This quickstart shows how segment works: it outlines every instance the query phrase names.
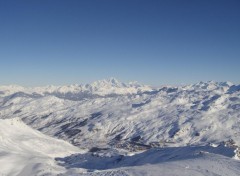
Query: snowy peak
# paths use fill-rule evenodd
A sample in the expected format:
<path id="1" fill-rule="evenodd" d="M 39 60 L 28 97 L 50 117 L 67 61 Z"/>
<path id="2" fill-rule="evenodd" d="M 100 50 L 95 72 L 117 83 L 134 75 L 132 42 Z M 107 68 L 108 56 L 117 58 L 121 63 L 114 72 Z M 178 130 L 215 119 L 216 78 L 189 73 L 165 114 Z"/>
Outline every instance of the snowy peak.
<path id="1" fill-rule="evenodd" d="M 125 87 L 127 86 L 123 83 L 114 78 L 109 78 L 111 79 L 106 79 L 93 82 L 91 85 L 93 87 L 115 87 L 122 88 L 120 87 Z"/>
<path id="2" fill-rule="evenodd" d="M 128 83 L 124 83 L 120 81 L 115 78 L 108 78 L 110 79 L 105 79 L 97 81 L 94 82 L 87 86 L 94 87 L 97 89 L 104 88 L 139 88 L 143 87 L 148 88 L 146 87 L 150 88 L 151 87 L 146 85 L 140 84 L 136 81 L 133 81 Z"/>
<path id="3" fill-rule="evenodd" d="M 95 82 L 89 85 L 85 86 L 86 90 L 88 87 L 92 94 L 96 94 L 102 96 L 114 94 L 118 95 L 135 94 L 139 92 L 149 91 L 153 89 L 149 86 L 143 85 L 141 85 L 136 82 L 131 82 L 127 84 L 125 83 L 123 83 L 114 78 L 109 78 L 111 79 L 106 79 L 98 81 Z"/>

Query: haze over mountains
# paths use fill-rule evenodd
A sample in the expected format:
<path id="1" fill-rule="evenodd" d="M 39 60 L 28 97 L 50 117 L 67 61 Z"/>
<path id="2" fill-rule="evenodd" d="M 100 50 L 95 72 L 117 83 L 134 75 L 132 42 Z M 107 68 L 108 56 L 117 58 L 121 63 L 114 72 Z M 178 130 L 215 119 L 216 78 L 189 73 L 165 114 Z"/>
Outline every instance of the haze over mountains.
<path id="1" fill-rule="evenodd" d="M 2 127 L 7 126 L 6 130 L 2 130 L 0 137 L 2 141 L 0 148 L 1 152 L 0 162 L 4 163 L 11 169 L 6 169 L 0 172 L 6 175 L 24 175 L 25 172 L 38 175 L 54 175 L 58 174 L 69 175 L 74 174 L 93 175 L 97 174 L 108 175 L 157 175 L 162 172 L 166 175 L 204 175 L 228 175 L 240 175 L 238 156 L 238 146 L 240 146 L 240 86 L 229 82 L 202 82 L 190 85 L 178 86 L 165 86 L 154 88 L 134 82 L 126 84 L 112 78 L 111 79 L 98 81 L 86 85 L 52 86 L 29 88 L 18 86 L 0 86 L 0 115 Z M 26 161 L 22 168 L 15 169 L 7 164 L 16 159 L 24 161 L 21 157 L 30 151 L 30 155 L 36 156 L 37 149 L 30 140 L 26 144 L 24 136 L 35 139 L 45 149 L 54 147 L 55 141 L 62 140 L 62 150 L 69 150 L 69 153 L 60 152 L 53 156 L 44 151 L 48 159 L 39 160 L 36 158 L 36 163 L 42 163 L 37 167 Z M 184 173 L 178 173 L 179 168 L 184 168 Z M 14 145 L 18 145 L 21 147 L 10 149 Z M 48 169 L 44 169 L 44 163 L 48 165 Z M 207 168 L 206 163 L 213 166 Z M 16 138 L 17 133 L 23 134 Z M 22 145 L 29 144 L 21 149 Z M 43 142 L 48 140 L 54 142 Z"/>

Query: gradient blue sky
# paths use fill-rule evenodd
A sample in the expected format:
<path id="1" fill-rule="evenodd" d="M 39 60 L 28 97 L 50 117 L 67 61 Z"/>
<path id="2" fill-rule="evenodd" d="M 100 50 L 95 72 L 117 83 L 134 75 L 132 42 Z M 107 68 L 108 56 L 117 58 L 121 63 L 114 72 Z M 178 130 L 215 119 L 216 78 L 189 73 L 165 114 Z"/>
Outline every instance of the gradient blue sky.
<path id="1" fill-rule="evenodd" d="M 136 80 L 140 82 L 153 85 L 191 83 L 210 80 L 240 82 L 240 0 L 234 0 L 33 0 L 0 0 L 0 84 L 18 84 L 28 86 L 36 86 L 50 84 L 60 85 L 78 83 L 85 83 L 104 78 L 115 77 L 123 81 Z"/>

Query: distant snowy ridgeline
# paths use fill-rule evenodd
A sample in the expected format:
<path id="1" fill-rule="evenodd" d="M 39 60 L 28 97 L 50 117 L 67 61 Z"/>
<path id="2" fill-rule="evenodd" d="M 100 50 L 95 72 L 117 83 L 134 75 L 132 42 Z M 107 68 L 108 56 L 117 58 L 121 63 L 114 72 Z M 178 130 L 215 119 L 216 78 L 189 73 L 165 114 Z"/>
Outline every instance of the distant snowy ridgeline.
<path id="1" fill-rule="evenodd" d="M 58 86 L 54 86 L 38 87 L 28 88 L 15 85 L 5 86 L 0 86 L 0 97 L 2 97 L 22 93 L 20 94 L 25 94 L 21 96 L 32 96 L 39 97 L 49 95 L 53 95 L 57 97 L 66 99 L 75 100 L 80 100 L 84 98 L 94 98 L 106 96 L 124 95 L 128 95 L 140 93 L 147 91 L 151 91 L 153 89 L 149 86 L 139 84 L 136 82 L 131 82 L 127 84 L 119 82 L 119 81 L 114 78 L 112 78 L 105 80 L 97 81 L 91 84 L 81 85 Z"/>

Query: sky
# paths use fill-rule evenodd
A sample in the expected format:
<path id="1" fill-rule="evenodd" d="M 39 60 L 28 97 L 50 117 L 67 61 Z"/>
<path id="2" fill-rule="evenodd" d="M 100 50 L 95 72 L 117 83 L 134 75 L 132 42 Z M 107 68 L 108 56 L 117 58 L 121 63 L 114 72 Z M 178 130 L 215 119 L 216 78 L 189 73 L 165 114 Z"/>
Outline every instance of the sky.
<path id="1" fill-rule="evenodd" d="M 124 82 L 135 80 L 139 82 L 152 85 L 173 84 L 185 84 L 211 80 L 220 81 L 229 81 L 240 84 L 240 0 L 234 0 L 33 0 L 0 0 L 0 85 L 15 84 L 26 86 L 58 85 L 87 83 L 105 78 L 114 77 Z"/>

